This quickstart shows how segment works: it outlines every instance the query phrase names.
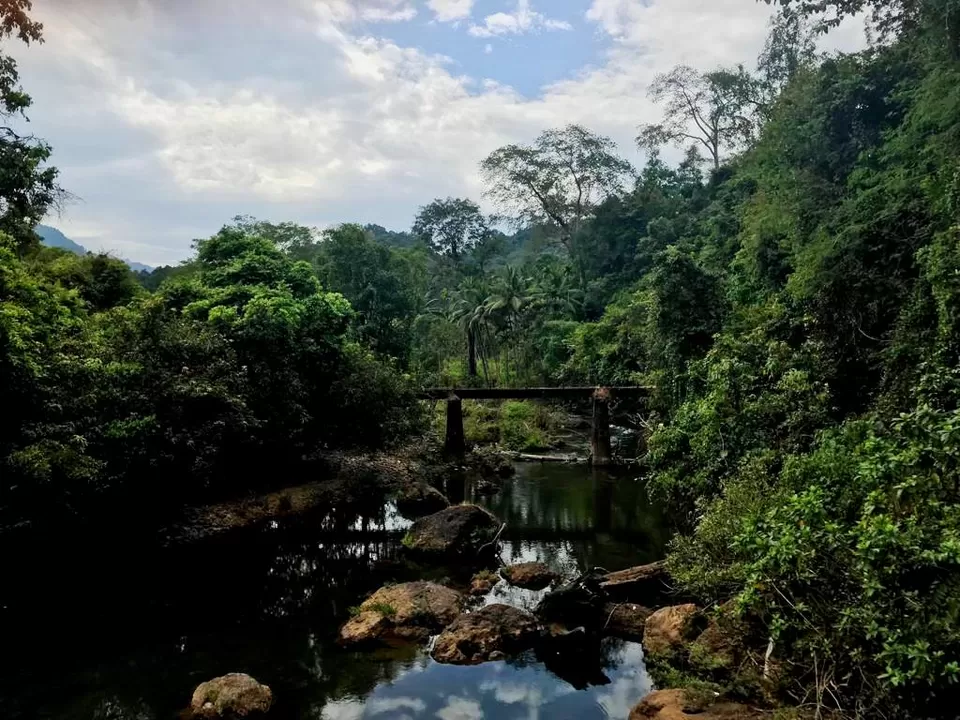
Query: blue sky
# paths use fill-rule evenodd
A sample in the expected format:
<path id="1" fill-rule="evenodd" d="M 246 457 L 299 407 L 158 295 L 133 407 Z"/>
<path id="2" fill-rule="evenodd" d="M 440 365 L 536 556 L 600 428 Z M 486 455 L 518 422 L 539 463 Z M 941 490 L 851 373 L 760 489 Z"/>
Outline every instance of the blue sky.
<path id="1" fill-rule="evenodd" d="M 19 61 L 24 85 L 34 98 L 30 130 L 51 142 L 63 185 L 79 199 L 48 221 L 82 244 L 155 265 L 178 262 L 188 256 L 192 239 L 210 235 L 237 213 L 324 227 L 339 222 L 374 222 L 393 229 L 408 229 L 418 208 L 438 196 L 468 196 L 487 206 L 476 167 L 489 152 L 506 143 L 531 141 L 540 131 L 576 121 L 617 141 L 622 155 L 639 166 L 644 160 L 632 143 L 638 124 L 657 120 L 658 110 L 645 95 L 652 78 L 681 62 L 703 69 L 743 62 L 751 66 L 763 44 L 771 9 L 753 0 L 272 0 L 46 0 L 35 5 L 35 16 L 44 23 L 46 43 L 27 48 L 8 45 Z M 864 46 L 862 23 L 851 21 L 824 40 L 824 49 L 854 50 Z"/>

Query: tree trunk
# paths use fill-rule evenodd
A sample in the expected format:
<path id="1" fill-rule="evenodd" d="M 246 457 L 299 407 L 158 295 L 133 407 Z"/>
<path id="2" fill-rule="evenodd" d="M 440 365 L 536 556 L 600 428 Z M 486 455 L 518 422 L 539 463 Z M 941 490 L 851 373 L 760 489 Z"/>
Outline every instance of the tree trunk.
<path id="1" fill-rule="evenodd" d="M 468 375 L 471 379 L 477 376 L 477 353 L 476 332 L 473 328 L 467 330 L 468 348 Z"/>

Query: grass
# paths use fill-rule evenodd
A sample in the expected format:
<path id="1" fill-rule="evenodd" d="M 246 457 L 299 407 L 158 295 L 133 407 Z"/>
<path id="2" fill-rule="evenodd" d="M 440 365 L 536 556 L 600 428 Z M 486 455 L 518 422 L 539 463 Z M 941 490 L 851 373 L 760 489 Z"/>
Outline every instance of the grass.
<path id="1" fill-rule="evenodd" d="M 352 617 L 359 616 L 362 612 L 376 612 L 388 618 L 396 617 L 397 611 L 392 605 L 386 603 L 374 603 L 367 606 L 352 606 L 347 610 Z"/>
<path id="2" fill-rule="evenodd" d="M 510 400 L 506 401 L 463 401 L 464 432 L 467 442 L 474 445 L 499 445 L 510 450 L 525 452 L 549 449 L 552 444 L 552 438 L 562 426 L 564 415 L 547 404 L 533 401 Z M 432 425 L 439 439 L 443 440 L 446 424 L 446 403 L 437 402 L 435 408 Z"/>

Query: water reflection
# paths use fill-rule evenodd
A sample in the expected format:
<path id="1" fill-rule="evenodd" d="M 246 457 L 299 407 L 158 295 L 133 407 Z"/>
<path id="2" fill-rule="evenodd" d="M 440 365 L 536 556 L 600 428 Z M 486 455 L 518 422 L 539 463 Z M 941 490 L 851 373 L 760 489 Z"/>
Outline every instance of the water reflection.
<path id="1" fill-rule="evenodd" d="M 531 654 L 513 661 L 465 668 L 436 665 L 417 647 L 384 648 L 375 652 L 345 652 L 332 642 L 350 607 L 381 585 L 452 572 L 443 568 L 424 569 L 411 564 L 399 542 L 408 524 L 390 506 L 372 513 L 346 508 L 279 522 L 177 550 L 135 551 L 124 548 L 55 547 L 43 558 L 23 558 L 10 576 L 19 580 L 0 589 L 0 612 L 7 648 L 0 662 L 0 702 L 6 720 L 31 718 L 137 720 L 169 720 L 184 706 L 197 683 L 227 672 L 248 672 L 273 687 L 278 700 L 277 717 L 339 720 L 358 718 L 471 718 L 500 719 L 625 717 L 629 707 L 649 689 L 639 646 L 607 639 L 570 669 Z M 615 569 L 660 557 L 665 539 L 660 520 L 637 481 L 593 473 L 584 467 L 524 465 L 496 496 L 478 498 L 469 481 L 453 478 L 449 484 L 465 499 L 482 503 L 507 522 L 502 556 L 506 563 L 537 560 L 568 576 L 595 564 Z M 523 590 L 500 583 L 482 600 L 533 609 L 543 593 Z"/>

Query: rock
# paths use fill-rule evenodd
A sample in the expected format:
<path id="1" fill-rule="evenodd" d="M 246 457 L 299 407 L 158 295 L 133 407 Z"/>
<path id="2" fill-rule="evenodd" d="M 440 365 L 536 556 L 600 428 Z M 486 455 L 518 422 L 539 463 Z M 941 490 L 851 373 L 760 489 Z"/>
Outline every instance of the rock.
<path id="1" fill-rule="evenodd" d="M 273 697 L 270 687 L 261 684 L 249 675 L 240 673 L 231 673 L 200 684 L 193 693 L 190 705 L 190 713 L 195 718 L 244 718 L 261 716 L 269 711 L 273 703 Z"/>
<path id="2" fill-rule="evenodd" d="M 403 516 L 409 519 L 415 519 L 438 512 L 449 507 L 449 501 L 439 490 L 425 483 L 413 483 L 404 487 L 397 496 L 396 503 L 398 512 Z"/>
<path id="3" fill-rule="evenodd" d="M 621 603 L 617 604 L 609 603 L 604 609 L 607 619 L 604 629 L 604 633 L 629 640 L 642 641 L 646 621 L 653 611 L 643 606 L 630 603 Z"/>
<path id="4" fill-rule="evenodd" d="M 698 608 L 693 603 L 662 608 L 650 615 L 646 620 L 643 635 L 643 645 L 645 652 L 651 655 L 665 655 L 681 650 L 695 628 L 695 624 L 699 614 Z"/>
<path id="5" fill-rule="evenodd" d="M 630 712 L 628 720 L 713 720 L 753 720 L 763 717 L 763 713 L 739 704 L 727 702 L 706 702 L 694 697 L 687 691 L 674 689 L 656 691 L 646 696 Z"/>
<path id="6" fill-rule="evenodd" d="M 461 593 L 434 583 L 419 581 L 381 588 L 362 604 L 357 615 L 349 620 L 340 630 L 339 641 L 343 646 L 394 638 L 409 640 L 424 640 L 456 619 L 464 604 L 464 598 Z"/>
<path id="7" fill-rule="evenodd" d="M 475 664 L 517 653 L 532 647 L 538 638 L 540 629 L 539 624 L 533 615 L 517 608 L 501 604 L 493 604 L 473 613 L 462 614 L 437 638 L 432 655 L 435 660 L 442 663 L 461 664 Z"/>
<path id="8" fill-rule="evenodd" d="M 651 606 L 661 605 L 670 592 L 669 578 L 664 561 L 634 567 L 619 571 L 608 573 L 604 576 L 600 584 L 603 590 L 619 599 L 627 600 Z"/>
<path id="9" fill-rule="evenodd" d="M 495 586 L 499 580 L 499 576 L 488 570 L 484 570 L 474 575 L 471 581 L 470 596 L 482 596 L 488 594 Z"/>
<path id="10" fill-rule="evenodd" d="M 689 649 L 690 662 L 697 669 L 701 671 L 732 671 L 737 664 L 738 658 L 738 647 L 735 638 L 736 634 L 731 623 L 716 618 L 712 618 L 704 631 L 694 640 Z"/>
<path id="11" fill-rule="evenodd" d="M 558 579 L 558 575 L 551 570 L 545 564 L 537 562 L 531 562 L 512 565 L 501 570 L 501 576 L 511 585 L 525 589 L 536 590 L 542 590 Z"/>
<path id="12" fill-rule="evenodd" d="M 404 545 L 414 551 L 436 554 L 468 556 L 475 555 L 486 545 L 492 543 L 501 525 L 499 521 L 486 510 L 474 505 L 457 505 L 420 519 L 415 522 L 404 539 Z"/>
<path id="13" fill-rule="evenodd" d="M 599 585 L 603 572 L 591 571 L 555 589 L 543 597 L 534 612 L 544 621 L 561 624 L 571 627 L 582 625 L 588 628 L 600 628 L 607 619 L 603 612 L 607 599 L 606 594 L 600 589 Z"/>

